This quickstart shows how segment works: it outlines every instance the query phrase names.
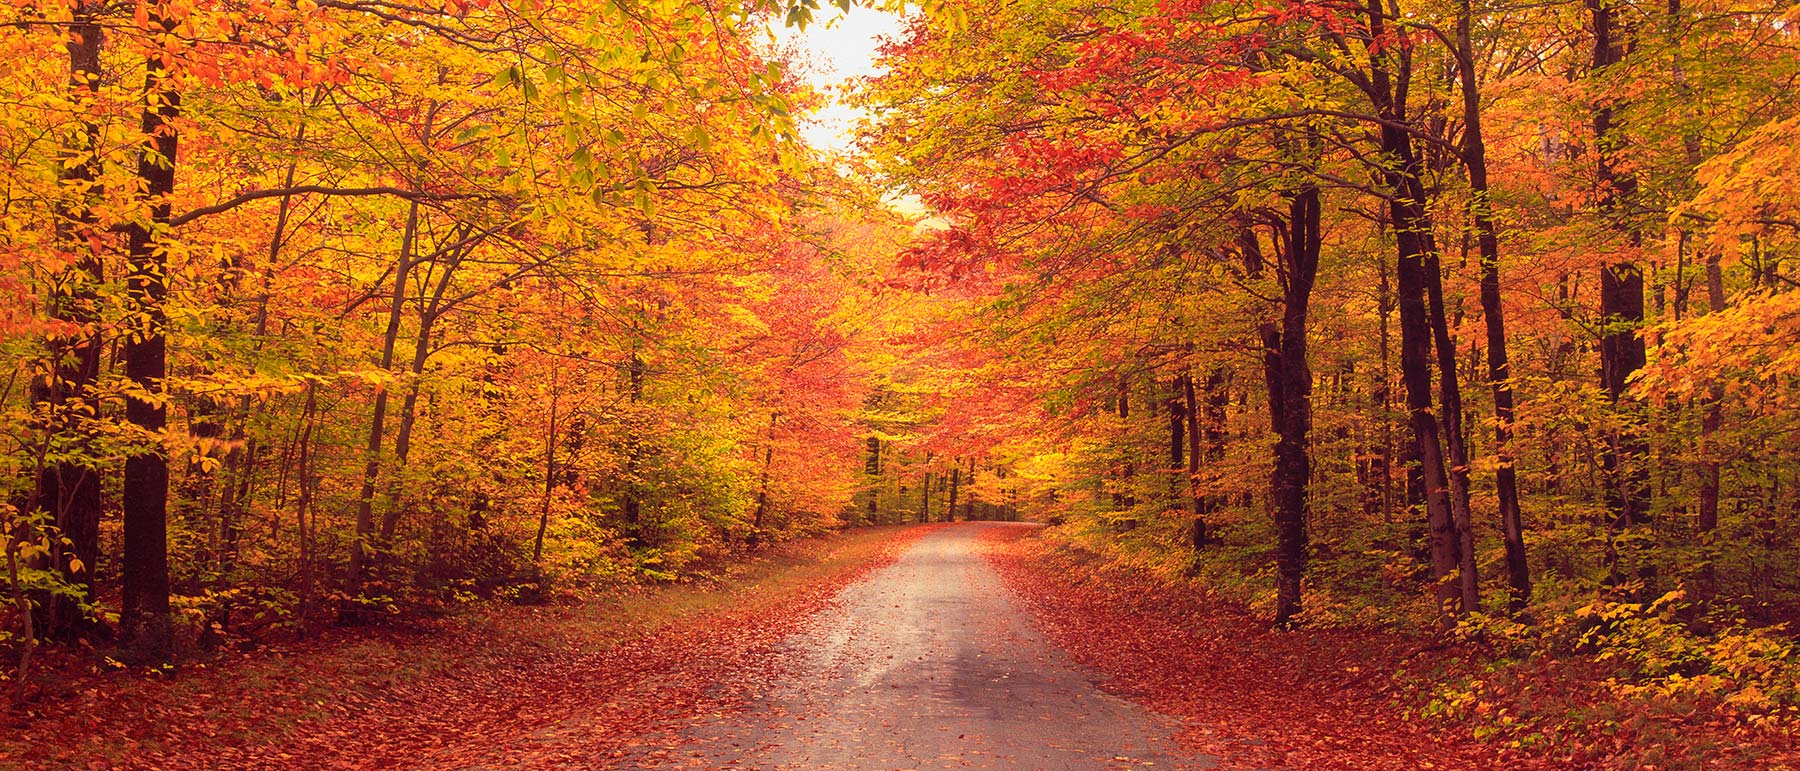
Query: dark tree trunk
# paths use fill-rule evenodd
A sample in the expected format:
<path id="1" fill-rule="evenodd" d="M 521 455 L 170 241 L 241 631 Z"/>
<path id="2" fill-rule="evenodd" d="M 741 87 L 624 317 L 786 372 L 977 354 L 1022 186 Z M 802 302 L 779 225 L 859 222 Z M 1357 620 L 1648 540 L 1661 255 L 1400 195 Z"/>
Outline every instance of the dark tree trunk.
<path id="1" fill-rule="evenodd" d="M 381 548 L 386 549 L 395 537 L 400 518 L 404 511 L 403 490 L 403 476 L 409 457 L 417 414 L 417 404 L 424 369 L 430 354 L 430 344 L 435 318 L 427 314 L 421 321 L 421 327 L 415 340 L 415 351 L 409 366 L 407 390 L 401 404 L 399 424 L 395 436 L 387 502 L 378 531 Z"/>
<path id="2" fill-rule="evenodd" d="M 123 347 L 125 378 L 146 397 L 127 397 L 126 419 L 146 436 L 161 437 L 168 419 L 162 398 L 167 370 L 167 253 L 158 238 L 172 219 L 169 197 L 175 189 L 178 137 L 173 123 L 180 113 L 180 95 L 170 86 L 168 64 L 160 52 L 148 57 L 144 92 L 147 102 L 141 125 L 145 145 L 140 149 L 136 173 L 150 209 L 150 223 L 126 226 L 128 255 L 127 302 L 131 314 Z M 135 451 L 125 462 L 122 494 L 123 536 L 121 629 L 125 640 L 145 656 L 162 657 L 172 644 L 167 529 L 169 480 L 168 457 L 161 446 Z M 173 35 L 178 20 L 162 16 L 166 9 L 159 4 L 147 9 L 150 28 Z"/>
<path id="3" fill-rule="evenodd" d="M 1310 477 L 1311 377 L 1307 347 L 1308 315 L 1311 292 L 1317 275 L 1320 244 L 1320 204 L 1318 188 L 1310 186 L 1295 193 L 1290 201 L 1286 247 L 1283 251 L 1283 308 L 1280 322 L 1266 324 L 1262 329 L 1272 425 L 1278 435 L 1271 491 L 1277 535 L 1277 606 L 1275 622 L 1283 626 L 1291 624 L 1301 609 L 1301 592 L 1308 559 L 1307 532 L 1307 487 Z"/>
<path id="4" fill-rule="evenodd" d="M 296 614 L 300 636 L 305 637 L 314 588 L 312 536 L 312 514 L 313 486 L 312 440 L 317 409 L 316 384 L 309 380 L 306 384 L 306 397 L 297 438 L 297 474 L 299 481 L 296 508 L 296 537 L 300 577 L 300 586 Z"/>
<path id="5" fill-rule="evenodd" d="M 1451 507 L 1445 458 L 1438 420 L 1433 416 L 1431 324 L 1425 297 L 1427 251 L 1429 247 L 1419 235 L 1424 214 L 1412 199 L 1397 194 L 1391 203 L 1391 214 L 1397 231 L 1398 255 L 1396 266 L 1397 306 L 1401 331 L 1401 371 L 1422 480 L 1433 579 L 1437 584 L 1438 601 L 1447 609 L 1461 599 L 1461 589 L 1449 580 L 1459 567 L 1459 538 Z M 1384 135 L 1400 133 L 1384 129 Z"/>
<path id="6" fill-rule="evenodd" d="M 1113 494 L 1113 507 L 1115 511 L 1124 511 L 1132 509 L 1136 504 L 1133 488 L 1135 473 L 1135 461 L 1132 456 L 1133 450 L 1129 437 L 1130 401 L 1128 381 L 1122 376 L 1117 383 L 1117 398 L 1116 402 L 1117 414 L 1125 437 L 1123 451 L 1125 458 L 1122 463 L 1119 482 L 1120 490 Z"/>
<path id="7" fill-rule="evenodd" d="M 1480 298 L 1485 324 L 1488 372 L 1495 412 L 1496 489 L 1506 555 L 1509 585 L 1509 609 L 1514 612 L 1522 611 L 1530 599 L 1531 585 L 1511 441 L 1515 407 L 1511 380 L 1499 272 L 1499 247 L 1488 182 L 1479 88 L 1476 77 L 1471 32 L 1473 13 L 1471 0 L 1460 0 L 1457 27 L 1457 57 L 1464 116 L 1464 136 L 1462 154 L 1472 191 L 1472 217 L 1476 231 L 1480 262 Z"/>
<path id="8" fill-rule="evenodd" d="M 1410 82 L 1410 62 L 1387 47 L 1373 56 L 1366 90 L 1383 122 L 1380 128 L 1380 144 L 1386 163 L 1381 172 L 1388 194 L 1389 212 L 1397 243 L 1396 287 L 1401 335 L 1401 369 L 1407 404 L 1423 476 L 1430 557 L 1438 601 L 1447 610 L 1456 605 L 1467 611 L 1465 586 L 1450 582 L 1463 561 L 1459 528 L 1443 426 L 1435 416 L 1432 393 L 1433 338 L 1438 327 L 1433 318 L 1442 316 L 1441 287 L 1422 177 L 1422 166 L 1406 128 L 1409 119 L 1404 99 Z M 1371 39 L 1381 39 L 1386 33 L 1386 15 L 1378 0 L 1369 0 L 1365 14 Z"/>
<path id="9" fill-rule="evenodd" d="M 224 459 L 224 481 L 219 506 L 219 515 L 226 542 L 219 573 L 220 589 L 227 588 L 234 582 L 238 553 L 238 539 L 253 489 L 253 482 L 261 452 L 258 440 L 248 435 L 248 426 L 252 418 L 252 399 L 242 395 L 238 400 L 230 434 L 231 446 Z M 256 340 L 254 350 L 260 352 L 267 332 L 272 278 L 278 258 L 288 238 L 288 229 L 293 215 L 293 196 L 280 196 L 263 268 L 263 286 L 256 303 L 253 331 Z M 283 188 L 294 187 L 298 164 L 290 160 L 283 176 Z M 296 145 L 305 141 L 306 127 L 303 123 L 295 132 Z M 238 263 L 235 270 L 240 273 L 245 265 Z M 241 276 L 233 274 L 234 281 L 241 281 Z"/>
<path id="10" fill-rule="evenodd" d="M 466 229 L 460 231 L 456 244 L 449 251 L 439 250 L 433 257 L 442 259 L 442 264 L 428 298 L 423 299 L 413 353 L 408 369 L 409 378 L 406 394 L 402 401 L 399 424 L 394 443 L 393 477 L 389 483 L 387 506 L 380 523 L 379 536 L 384 547 L 395 539 L 399 522 L 405 510 L 403 495 L 404 471 L 409 460 L 413 433 L 417 419 L 417 402 L 421 391 L 424 371 L 432 352 L 431 346 L 436 323 L 448 310 L 445 299 L 462 262 L 479 243 L 479 238 L 473 237 Z"/>
<path id="11" fill-rule="evenodd" d="M 1720 490 L 1721 459 L 1717 457 L 1716 435 L 1722 426 L 1721 404 L 1723 400 L 1723 390 L 1715 385 L 1708 392 L 1702 422 L 1701 442 L 1703 457 L 1701 474 L 1702 478 L 1697 526 L 1702 533 L 1709 533 L 1717 528 Z M 1709 313 L 1719 313 L 1726 309 L 1722 271 L 1717 251 L 1708 251 L 1705 261 Z"/>
<path id="12" fill-rule="evenodd" d="M 930 523 L 930 497 L 932 476 L 928 468 L 923 475 L 921 487 L 921 508 L 919 514 L 919 523 Z M 926 464 L 930 463 L 930 457 L 927 453 Z"/>
<path id="13" fill-rule="evenodd" d="M 760 475 L 757 502 L 753 520 L 753 538 L 759 538 L 763 527 L 769 504 L 769 489 L 774 447 L 775 431 L 780 415 L 779 411 L 772 411 L 770 419 L 765 444 L 763 461 Z"/>
<path id="14" fill-rule="evenodd" d="M 638 425 L 627 426 L 627 455 L 623 485 L 625 490 L 621 507 L 627 530 L 627 540 L 634 545 L 643 545 L 638 474 L 641 461 L 641 442 Z M 644 387 L 645 367 L 643 360 L 634 349 L 627 363 L 628 384 L 627 397 L 634 406 L 641 402 Z"/>
<path id="15" fill-rule="evenodd" d="M 1479 579 L 1476 558 L 1469 477 L 1469 461 L 1454 343 L 1446 316 L 1438 252 L 1434 242 L 1427 236 L 1426 273 L 1428 307 L 1437 356 L 1439 377 L 1440 415 L 1446 452 L 1451 511 L 1458 541 L 1458 583 L 1461 607 L 1466 612 L 1479 610 Z"/>
<path id="16" fill-rule="evenodd" d="M 1601 463 L 1608 479 L 1607 503 L 1612 513 L 1611 534 L 1640 524 L 1648 520 L 1649 473 L 1643 461 L 1648 446 L 1640 430 L 1630 424 L 1633 416 L 1625 414 L 1628 378 L 1646 364 L 1645 344 L 1639 333 L 1645 318 L 1643 275 L 1634 261 L 1626 260 L 1603 266 L 1600 277 L 1601 347 L 1601 382 L 1623 425 L 1611 431 Z M 1596 148 L 1596 173 L 1602 189 L 1597 213 L 1634 248 L 1641 240 L 1627 213 L 1639 185 L 1634 175 L 1620 169 L 1619 155 L 1624 141 L 1616 124 L 1618 105 L 1607 103 L 1595 108 L 1592 119 Z M 1596 76 L 1624 60 L 1627 32 L 1616 15 L 1617 4 L 1603 0 L 1587 0 L 1594 34 L 1591 65 Z M 1614 538 L 1610 536 L 1606 553 L 1612 578 L 1618 581 L 1620 556 Z"/>
<path id="17" fill-rule="evenodd" d="M 1186 466 L 1186 492 L 1192 518 L 1189 541 L 1192 548 L 1197 551 L 1202 549 L 1208 544 L 1206 497 L 1201 492 L 1199 481 L 1203 443 L 1199 400 L 1193 378 L 1190 373 L 1184 373 L 1181 380 L 1187 443 Z"/>
<path id="18" fill-rule="evenodd" d="M 966 496 L 967 500 L 964 516 L 964 520 L 973 520 L 975 517 L 976 503 L 974 491 L 970 490 Z M 966 477 L 970 485 L 975 484 L 976 464 L 975 460 L 972 456 L 969 460 L 968 470 Z"/>
<path id="19" fill-rule="evenodd" d="M 880 488 L 879 484 L 881 471 L 881 442 L 878 436 L 870 436 L 867 441 L 868 448 L 865 467 L 865 472 L 869 478 L 869 496 L 867 504 L 867 519 L 870 524 L 876 522 L 878 511 L 878 503 Z"/>
<path id="20" fill-rule="evenodd" d="M 961 473 L 960 466 L 953 458 L 951 467 L 945 516 L 945 521 L 954 521 L 956 517 L 956 510 Z"/>
<path id="21" fill-rule="evenodd" d="M 99 125 L 85 115 L 66 141 L 66 156 L 59 180 L 64 197 L 58 206 L 55 234 L 57 246 L 79 255 L 73 267 L 57 277 L 47 311 L 51 317 L 75 326 L 74 334 L 51 337 L 46 348 L 54 359 L 49 377 L 32 384 L 32 401 L 49 409 L 46 438 L 59 437 L 85 449 L 94 434 L 84 417 L 99 415 L 99 402 L 92 391 L 101 371 L 103 344 L 101 336 L 98 285 L 105 279 L 97 244 L 103 237 L 90 203 L 97 199 Z M 46 637 L 66 640 L 104 631 L 80 606 L 94 601 L 94 572 L 98 557 L 101 508 L 101 482 L 98 471 L 87 463 L 64 461 L 44 464 L 37 475 L 33 504 L 47 513 L 69 545 L 53 547 L 50 560 L 65 582 L 79 588 L 80 599 L 52 593 L 39 598 L 44 625 L 37 632 Z M 89 2 L 74 4 L 65 47 L 68 56 L 70 97 L 83 106 L 90 103 L 99 90 L 104 33 Z M 80 570 L 72 568 L 71 558 L 80 564 Z"/>
<path id="22" fill-rule="evenodd" d="M 1183 384 L 1189 379 L 1185 373 L 1171 380 L 1171 391 L 1165 403 L 1169 433 L 1169 464 L 1164 472 L 1168 480 L 1166 502 L 1161 508 L 1176 513 L 1184 508 L 1188 497 L 1185 492 L 1191 485 L 1191 481 L 1185 485 L 1181 481 L 1187 477 L 1186 468 L 1186 403 L 1184 395 L 1191 387 Z"/>
<path id="23" fill-rule="evenodd" d="M 1375 493 L 1373 502 L 1384 523 L 1394 522 L 1395 423 L 1392 419 L 1391 325 L 1395 304 L 1391 273 L 1386 262 L 1382 260 L 1379 265 L 1379 279 L 1377 289 L 1377 311 L 1379 319 L 1378 345 L 1380 360 L 1380 367 L 1371 391 L 1371 403 L 1378 411 L 1381 422 L 1379 450 L 1373 454 L 1371 478 L 1380 487 Z M 1402 462 L 1403 469 L 1410 482 L 1413 465 Z M 1405 501 L 1409 509 L 1415 502 L 1409 495 Z"/>
<path id="24" fill-rule="evenodd" d="M 1695 577 L 1694 599 L 1701 604 L 1709 603 L 1717 594 L 1715 531 L 1718 525 L 1722 461 L 1717 435 L 1722 427 L 1723 388 L 1716 384 L 1709 387 L 1704 402 L 1699 450 L 1701 457 L 1699 500 L 1696 525 L 1705 553 Z M 1709 250 L 1705 259 L 1708 307 L 1710 313 L 1723 312 L 1726 308 L 1722 271 L 1717 250 Z"/>
<path id="25" fill-rule="evenodd" d="M 1187 442 L 1186 437 L 1186 394 L 1193 391 L 1188 376 L 1184 374 L 1173 379 L 1171 387 L 1171 394 L 1167 402 L 1166 409 L 1169 420 L 1169 446 L 1170 472 L 1172 476 L 1178 476 L 1185 466 Z"/>

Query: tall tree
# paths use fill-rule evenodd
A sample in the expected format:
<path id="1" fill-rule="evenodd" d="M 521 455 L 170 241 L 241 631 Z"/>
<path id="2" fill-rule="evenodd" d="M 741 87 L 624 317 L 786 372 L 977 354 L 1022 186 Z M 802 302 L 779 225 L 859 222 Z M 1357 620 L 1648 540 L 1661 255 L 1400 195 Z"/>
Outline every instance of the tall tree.
<path id="1" fill-rule="evenodd" d="M 169 459 L 161 438 L 167 422 L 164 381 L 168 374 L 167 356 L 168 232 L 171 223 L 179 144 L 177 121 L 181 111 L 181 94 L 175 90 L 175 61 L 167 51 L 180 21 L 175 6 L 152 3 L 145 12 L 151 49 L 145 63 L 144 100 L 136 175 L 140 185 L 139 200 L 145 211 L 126 227 L 128 266 L 127 287 L 130 316 L 123 344 L 124 372 L 135 391 L 127 399 L 126 417 L 142 434 L 145 445 L 126 459 L 122 494 L 124 551 L 121 563 L 123 590 L 121 618 L 123 636 L 144 652 L 158 656 L 171 646 L 168 527 Z"/>

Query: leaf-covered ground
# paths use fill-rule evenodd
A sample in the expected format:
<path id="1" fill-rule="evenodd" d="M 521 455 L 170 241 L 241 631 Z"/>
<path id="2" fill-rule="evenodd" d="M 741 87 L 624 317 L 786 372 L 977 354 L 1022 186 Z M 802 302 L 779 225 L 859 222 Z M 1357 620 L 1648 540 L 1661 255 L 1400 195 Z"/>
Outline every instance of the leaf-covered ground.
<path id="1" fill-rule="evenodd" d="M 1708 721 L 1698 714 L 1679 718 L 1638 714 L 1607 701 L 1595 668 L 1550 662 L 1530 672 L 1525 692 L 1515 689 L 1479 713 L 1532 701 L 1561 712 L 1555 731 L 1532 749 L 1515 748 L 1502 739 L 1476 740 L 1478 725 L 1408 716 L 1405 705 L 1419 703 L 1418 682 L 1429 679 L 1483 676 L 1469 652 L 1397 634 L 1347 629 L 1307 629 L 1281 633 L 1235 606 L 1089 555 L 1047 544 L 1029 531 L 993 531 L 987 553 L 1011 589 L 1027 605 L 1054 642 L 1111 679 L 1107 686 L 1188 723 L 1183 739 L 1196 750 L 1222 757 L 1224 770 L 1281 768 L 1311 771 L 1414 771 L 1418 769 L 1505 769 L 1511 771 L 1702 769 L 1709 771 L 1791 771 L 1800 767 L 1791 738 Z"/>
<path id="2" fill-rule="evenodd" d="M 922 530 L 885 528 L 785 545 L 715 585 L 675 585 L 621 593 L 575 607 L 500 607 L 420 629 L 345 630 L 307 643 L 187 665 L 164 676 L 130 670 L 85 676 L 0 731 L 0 769 L 284 770 L 291 769 L 589 769 L 608 766 L 608 759 L 657 751 L 645 744 L 674 743 L 674 731 L 698 715 L 726 710 L 779 675 L 763 664 L 777 642 L 864 572 L 891 559 Z"/>

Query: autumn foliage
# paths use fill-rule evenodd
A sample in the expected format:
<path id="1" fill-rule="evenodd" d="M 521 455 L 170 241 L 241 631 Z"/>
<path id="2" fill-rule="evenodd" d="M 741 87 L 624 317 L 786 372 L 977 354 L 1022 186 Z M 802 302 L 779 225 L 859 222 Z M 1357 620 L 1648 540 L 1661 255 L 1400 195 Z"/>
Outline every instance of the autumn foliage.
<path id="1" fill-rule="evenodd" d="M 816 6 L 455 2 L 13 3 L 4 8 L 4 61 L 7 229 L 0 239 L 0 347 L 5 353 L 0 487 L 7 547 L 5 637 L 28 663 L 35 640 L 123 642 L 147 659 L 233 641 L 288 639 L 337 623 L 362 623 L 496 597 L 533 601 L 589 587 L 674 578 L 753 546 L 846 523 L 862 481 L 860 407 L 872 390 L 886 339 L 864 312 L 885 289 L 870 282 L 906 229 L 866 185 L 840 174 L 795 138 L 793 113 L 817 99 L 766 42 L 768 25 L 807 19 Z"/>
<path id="2" fill-rule="evenodd" d="M 1528 689 L 1545 662 L 1594 662 L 1608 674 L 1581 699 L 1620 703 L 1596 720 L 1609 727 L 1689 711 L 1754 734 L 1789 727 L 1800 709 L 1800 664 L 1790 624 L 1800 603 L 1795 454 L 1785 437 L 1794 399 L 1790 189 L 1795 58 L 1791 10 L 1781 4 L 1149 1 L 1114 4 L 1045 0 L 1014 4 L 944 3 L 919 16 L 862 96 L 876 117 L 864 140 L 892 184 L 922 197 L 939 218 L 902 256 L 916 286 L 950 299 L 934 340 L 946 373 L 943 447 L 974 444 L 1003 459 L 1025 508 L 1052 523 L 1062 547 L 1147 570 L 1138 580 L 1202 586 L 1280 626 L 1394 630 L 1479 644 L 1501 676 L 1481 687 L 1441 681 L 1433 716 L 1474 722 L 1479 735 L 1551 751 L 1549 735 L 1494 707 Z M 1707 753 L 1652 750 L 1648 739 L 1609 748 L 1583 762 L 1698 767 Z"/>
<path id="3" fill-rule="evenodd" d="M 1684 725 L 1748 763 L 1800 718 L 1800 449 L 1800 303 L 1791 249 L 1800 248 L 1799 13 L 1781 3 L 1619 0 L 1509 4 L 1472 0 L 937 0 L 902 8 L 908 25 L 853 97 L 868 113 L 856 158 L 828 157 L 800 141 L 796 117 L 824 103 L 768 31 L 811 21 L 817 1 L 16 0 L 0 6 L 0 197 L 0 540 L 6 544 L 0 633 L 17 702 L 36 699 L 31 664 L 42 649 L 137 665 L 444 614 L 485 599 L 531 605 L 700 574 L 786 539 L 854 524 L 987 518 L 1044 520 L 1054 559 L 1103 583 L 1067 587 L 1005 560 L 1014 582 L 1071 598 L 1045 617 L 1076 648 L 1141 610 L 1163 625 L 1089 657 L 1103 669 L 1148 649 L 1231 644 L 1104 580 L 1195 594 L 1267 649 L 1235 663 L 1182 659 L 1186 678 L 1262 684 L 1277 670 L 1294 691 L 1210 708 L 1169 692 L 1151 696 L 1229 727 L 1268 709 L 1316 715 L 1268 760 L 1318 761 L 1304 746 L 1331 719 L 1416 744 L 1466 722 L 1436 759 L 1701 768 L 1709 744 L 1646 750 Z M 1379 640 L 1375 668 L 1347 680 L 1306 644 Z M 1644 740 L 1601 747 L 1555 709 Z M 1409 644 L 1458 651 L 1454 664 L 1413 674 Z M 1541 683 L 1569 684 L 1567 700 L 1536 698 Z"/>

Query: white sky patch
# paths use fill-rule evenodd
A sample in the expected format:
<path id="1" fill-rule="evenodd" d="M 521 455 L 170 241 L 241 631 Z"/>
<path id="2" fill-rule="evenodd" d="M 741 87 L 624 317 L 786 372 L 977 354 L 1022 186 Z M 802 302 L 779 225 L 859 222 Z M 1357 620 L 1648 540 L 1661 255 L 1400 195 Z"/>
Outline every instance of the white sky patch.
<path id="1" fill-rule="evenodd" d="M 904 23 L 900 15 L 861 5 L 846 13 L 826 3 L 826 7 L 804 30 L 787 27 L 776 20 L 770 24 L 777 46 L 785 49 L 791 47 L 799 53 L 800 76 L 828 99 L 828 103 L 801 121 L 799 128 L 802 135 L 812 146 L 828 153 L 852 154 L 855 128 L 868 112 L 844 103 L 842 98 L 845 90 L 854 79 L 879 74 L 882 70 L 876 63 L 876 51 L 885 39 L 898 39 Z"/>
<path id="2" fill-rule="evenodd" d="M 846 13 L 826 2 L 825 7 L 804 30 L 787 27 L 777 19 L 769 25 L 777 49 L 794 51 L 797 75 L 826 98 L 823 106 L 798 120 L 798 130 L 806 144 L 826 154 L 842 157 L 856 156 L 855 133 L 860 123 L 870 116 L 867 110 L 847 104 L 844 98 L 857 79 L 878 75 L 886 70 L 877 64 L 877 49 L 887 41 L 900 39 L 906 22 L 898 13 L 861 5 Z M 891 208 L 930 230 L 945 227 L 941 219 L 932 216 L 918 196 L 889 191 L 883 198 Z"/>

